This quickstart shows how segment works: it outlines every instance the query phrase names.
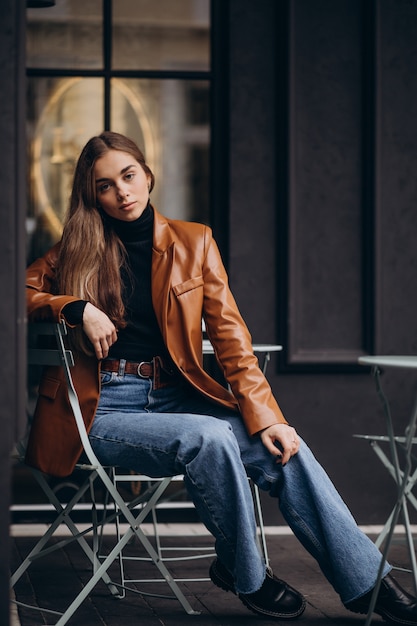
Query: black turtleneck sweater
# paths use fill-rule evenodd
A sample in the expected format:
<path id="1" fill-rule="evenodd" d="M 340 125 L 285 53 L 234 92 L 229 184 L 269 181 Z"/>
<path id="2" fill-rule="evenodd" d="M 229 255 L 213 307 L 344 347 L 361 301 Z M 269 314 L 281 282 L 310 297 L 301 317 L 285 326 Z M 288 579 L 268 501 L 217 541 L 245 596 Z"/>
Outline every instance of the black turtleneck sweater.
<path id="1" fill-rule="evenodd" d="M 126 328 L 118 330 L 118 340 L 110 347 L 109 358 L 122 358 L 132 361 L 150 361 L 152 357 L 158 355 L 167 358 L 167 353 L 153 308 L 151 294 L 151 267 L 154 213 L 149 203 L 141 216 L 133 222 L 127 222 L 104 216 L 107 225 L 113 228 L 125 246 L 127 257 L 127 267 L 121 269 L 121 279 L 123 283 L 123 298 L 126 309 Z M 82 323 L 83 306 L 80 314 L 79 302 L 65 306 L 65 315 L 70 323 Z"/>

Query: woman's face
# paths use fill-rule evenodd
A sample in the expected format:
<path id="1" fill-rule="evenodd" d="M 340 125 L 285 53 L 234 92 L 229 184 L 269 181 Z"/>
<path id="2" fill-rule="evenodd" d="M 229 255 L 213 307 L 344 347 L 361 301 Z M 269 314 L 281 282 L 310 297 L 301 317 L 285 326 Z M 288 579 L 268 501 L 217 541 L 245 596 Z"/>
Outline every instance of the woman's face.
<path id="1" fill-rule="evenodd" d="M 145 173 L 141 166 L 131 154 L 117 150 L 110 150 L 97 160 L 94 167 L 94 173 L 97 203 L 109 216 L 124 221 L 133 221 L 140 217 L 147 205 L 149 197 L 149 189 L 150 179 Z"/>

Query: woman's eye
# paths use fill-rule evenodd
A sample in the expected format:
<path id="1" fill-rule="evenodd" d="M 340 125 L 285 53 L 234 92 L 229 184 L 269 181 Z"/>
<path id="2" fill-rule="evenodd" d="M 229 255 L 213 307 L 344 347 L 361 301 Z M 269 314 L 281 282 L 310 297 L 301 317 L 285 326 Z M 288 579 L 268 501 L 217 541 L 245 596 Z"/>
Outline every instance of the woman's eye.
<path id="1" fill-rule="evenodd" d="M 102 193 L 106 191 L 110 188 L 110 184 L 109 183 L 105 183 L 101 185 L 100 185 L 98 190 L 101 194 Z"/>
<path id="2" fill-rule="evenodd" d="M 134 176 L 134 172 L 130 172 L 128 173 L 127 173 L 125 178 L 128 180 L 132 180 Z"/>

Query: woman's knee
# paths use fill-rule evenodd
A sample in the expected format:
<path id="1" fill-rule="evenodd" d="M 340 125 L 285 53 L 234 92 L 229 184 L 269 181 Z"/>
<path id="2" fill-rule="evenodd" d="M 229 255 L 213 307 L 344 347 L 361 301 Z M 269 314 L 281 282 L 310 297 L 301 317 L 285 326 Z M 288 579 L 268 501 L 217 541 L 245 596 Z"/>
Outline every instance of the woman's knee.
<path id="1" fill-rule="evenodd" d="M 234 456 L 239 455 L 239 447 L 235 436 L 229 423 L 218 419 L 212 420 L 204 420 L 201 425 L 197 437 L 193 436 L 193 441 L 187 441 L 187 437 L 181 442 L 180 446 L 190 459 L 190 455 L 194 458 L 198 456 L 200 458 L 205 456 L 207 463 L 213 462 L 220 457 Z"/>

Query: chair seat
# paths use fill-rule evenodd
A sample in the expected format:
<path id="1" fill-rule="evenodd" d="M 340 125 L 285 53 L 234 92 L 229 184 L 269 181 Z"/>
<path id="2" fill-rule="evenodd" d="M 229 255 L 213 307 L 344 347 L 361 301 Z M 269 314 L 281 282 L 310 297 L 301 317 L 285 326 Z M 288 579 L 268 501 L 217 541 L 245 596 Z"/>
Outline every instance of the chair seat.
<path id="1" fill-rule="evenodd" d="M 417 369 L 417 356 L 399 355 L 393 355 L 395 356 L 387 355 L 379 355 L 377 356 L 367 356 L 359 357 L 358 361 L 360 365 L 365 365 L 387 367 L 401 368 L 410 369 Z"/>
<path id="2" fill-rule="evenodd" d="M 372 441 L 388 442 L 392 440 L 388 435 L 381 435 L 359 434 L 354 434 L 353 437 L 367 440 Z M 393 440 L 399 443 L 406 444 L 406 436 L 393 436 Z M 415 445 L 417 444 L 417 437 L 412 437 L 412 444 Z"/>

